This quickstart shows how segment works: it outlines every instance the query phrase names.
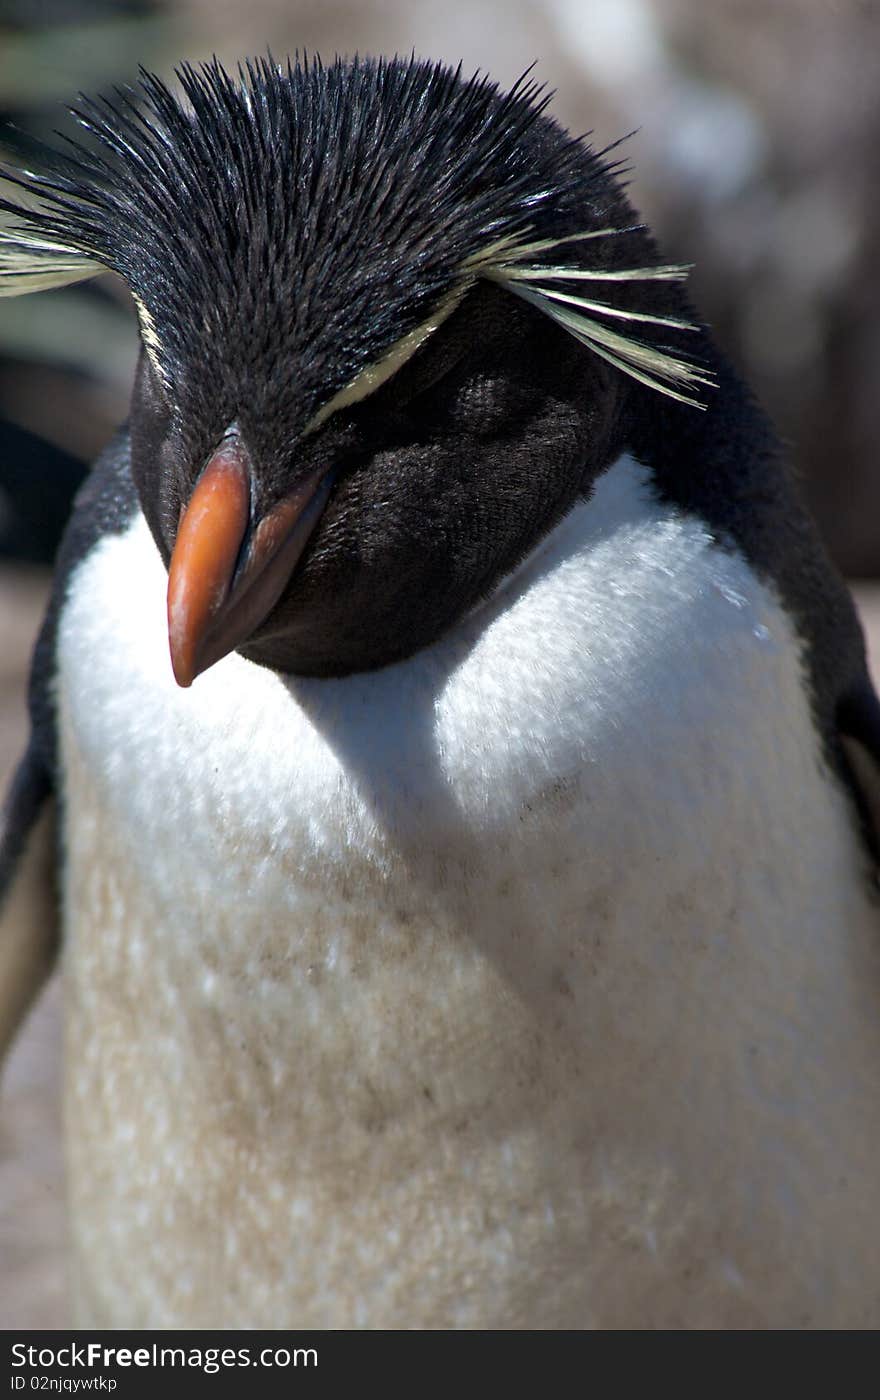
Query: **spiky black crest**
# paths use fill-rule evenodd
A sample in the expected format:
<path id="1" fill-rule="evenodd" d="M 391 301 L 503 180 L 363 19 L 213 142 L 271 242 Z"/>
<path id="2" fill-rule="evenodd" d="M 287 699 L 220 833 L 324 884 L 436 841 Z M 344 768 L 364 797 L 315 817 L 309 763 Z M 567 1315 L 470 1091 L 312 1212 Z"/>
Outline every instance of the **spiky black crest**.
<path id="1" fill-rule="evenodd" d="M 146 71 L 137 89 L 118 89 L 113 100 L 84 100 L 74 113 L 87 135 L 64 157 L 48 152 L 45 173 L 9 176 L 36 196 L 30 208 L 0 200 L 0 210 L 16 221 L 0 240 L 0 278 L 14 292 L 76 280 L 106 267 L 122 275 L 138 300 L 145 342 L 170 378 L 188 355 L 212 363 L 214 348 L 234 337 L 275 346 L 308 347 L 310 376 L 326 391 L 339 389 L 479 276 L 493 278 L 534 303 L 620 369 L 678 398 L 693 383 L 708 382 L 686 359 L 614 330 L 601 319 L 617 317 L 683 329 L 684 321 L 631 309 L 632 280 L 680 276 L 683 270 L 627 265 L 625 253 L 604 251 L 584 263 L 585 240 L 627 233 L 630 212 L 613 179 L 614 166 L 569 137 L 542 114 L 549 98 L 525 76 L 506 94 L 480 74 L 466 81 L 452 69 L 414 60 L 305 61 L 281 68 L 269 59 L 246 63 L 231 77 L 218 62 L 177 70 L 184 100 Z M 617 296 L 611 302 L 586 299 L 576 277 L 602 280 Z"/>

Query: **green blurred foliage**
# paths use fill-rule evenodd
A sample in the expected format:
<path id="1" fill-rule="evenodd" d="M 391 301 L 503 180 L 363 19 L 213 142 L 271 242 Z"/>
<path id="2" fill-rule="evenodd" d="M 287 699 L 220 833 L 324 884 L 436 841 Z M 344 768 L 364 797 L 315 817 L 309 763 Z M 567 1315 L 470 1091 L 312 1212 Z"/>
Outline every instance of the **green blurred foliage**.
<path id="1" fill-rule="evenodd" d="M 136 357 L 137 341 L 128 295 L 116 279 L 107 277 L 78 287 L 0 302 L 0 414 L 88 457 L 98 450 L 123 413 Z M 5 128 L 0 137 L 0 162 L 13 166 L 25 161 L 31 138 L 52 141 L 58 129 L 74 134 L 75 126 L 65 112 L 80 91 L 100 92 L 136 78 L 139 65 L 167 70 L 177 57 L 182 34 L 178 11 L 144 0 L 115 3 L 109 0 L 35 0 L 18 4 L 5 0 L 0 6 L 0 108 Z M 46 400 L 54 410 L 45 415 Z"/>

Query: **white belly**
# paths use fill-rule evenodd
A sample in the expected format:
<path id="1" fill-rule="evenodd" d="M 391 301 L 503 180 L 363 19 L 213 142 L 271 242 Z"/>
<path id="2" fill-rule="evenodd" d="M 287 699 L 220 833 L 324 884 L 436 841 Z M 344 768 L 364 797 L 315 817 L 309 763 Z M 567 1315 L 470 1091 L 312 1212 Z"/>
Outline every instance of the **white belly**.
<path id="1" fill-rule="evenodd" d="M 285 681 L 233 655 L 184 692 L 173 686 L 164 627 L 164 571 L 143 523 L 108 541 L 77 572 L 61 629 L 59 698 L 66 787 L 67 1126 L 78 1290 L 84 1322 L 107 1326 L 715 1326 L 880 1324 L 880 1260 L 873 1235 L 880 1210 L 880 925 L 846 799 L 821 768 L 788 620 L 741 561 L 712 549 L 698 526 L 647 500 L 641 469 L 624 458 L 507 589 L 429 652 L 380 673 L 336 682 Z"/>

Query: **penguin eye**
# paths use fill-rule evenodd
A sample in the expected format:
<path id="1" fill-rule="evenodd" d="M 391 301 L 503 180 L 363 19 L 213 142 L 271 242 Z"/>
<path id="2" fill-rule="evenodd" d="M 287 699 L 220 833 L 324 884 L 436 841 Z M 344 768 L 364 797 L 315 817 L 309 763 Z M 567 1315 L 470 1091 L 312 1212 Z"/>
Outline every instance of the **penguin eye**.
<path id="1" fill-rule="evenodd" d="M 527 312 L 518 306 L 511 308 L 509 296 L 484 283 L 469 290 L 451 316 L 420 342 L 415 349 L 387 380 L 378 385 L 369 402 L 384 411 L 405 412 L 442 411 L 444 404 L 450 403 L 462 384 L 471 380 L 466 371 L 470 365 L 474 375 L 492 363 L 496 347 L 514 335 Z"/>
<path id="2" fill-rule="evenodd" d="M 379 359 L 362 370 L 318 410 L 304 430 L 303 437 L 313 434 L 333 415 L 369 399 L 371 403 L 381 394 L 380 402 L 396 410 L 405 408 L 417 398 L 431 390 L 454 371 L 467 356 L 482 363 L 496 341 L 510 334 L 512 313 L 509 295 L 486 283 L 462 282 L 453 287 L 438 304 L 429 317 L 401 337 Z"/>
<path id="3" fill-rule="evenodd" d="M 446 337 L 441 343 L 430 343 L 417 353 L 386 388 L 383 396 L 395 410 L 402 411 L 421 408 L 430 402 L 449 395 L 463 367 L 474 354 L 474 347 L 462 334 Z"/>
<path id="4" fill-rule="evenodd" d="M 447 432 L 460 426 L 476 437 L 494 429 L 500 417 L 514 413 L 517 404 L 530 395 L 531 383 L 528 375 L 515 387 L 511 379 L 509 354 L 514 346 L 521 346 L 533 320 L 532 311 L 489 283 L 476 286 L 454 316 L 410 361 L 387 389 L 391 407 L 424 422 L 442 423 Z M 516 364 L 523 363 L 519 352 L 514 357 Z"/>

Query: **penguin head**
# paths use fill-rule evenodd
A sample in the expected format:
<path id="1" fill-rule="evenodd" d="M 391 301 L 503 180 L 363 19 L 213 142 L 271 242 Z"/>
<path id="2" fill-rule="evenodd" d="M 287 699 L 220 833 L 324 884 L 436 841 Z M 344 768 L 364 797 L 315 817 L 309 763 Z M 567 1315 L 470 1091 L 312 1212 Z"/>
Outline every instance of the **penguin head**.
<path id="1" fill-rule="evenodd" d="M 697 409 L 712 378 L 702 366 L 703 333 L 691 323 L 680 285 L 684 269 L 664 266 L 617 184 L 615 163 L 564 133 L 544 112 L 548 99 L 526 78 L 505 94 L 487 79 L 412 60 L 276 64 L 266 59 L 228 75 L 218 63 L 180 70 L 181 98 L 151 74 L 110 101 L 85 102 L 75 113 L 87 134 L 69 159 L 47 154 L 45 174 L 14 177 L 35 196 L 27 210 L 6 200 L 0 278 L 12 292 L 69 282 L 109 268 L 125 278 L 138 308 L 142 345 L 130 420 L 132 467 L 141 505 L 169 574 L 169 636 L 175 676 L 184 685 L 231 650 L 283 672 L 328 676 L 381 667 L 425 647 L 487 596 L 590 486 L 621 449 L 632 396 L 664 394 L 673 412 Z"/>

